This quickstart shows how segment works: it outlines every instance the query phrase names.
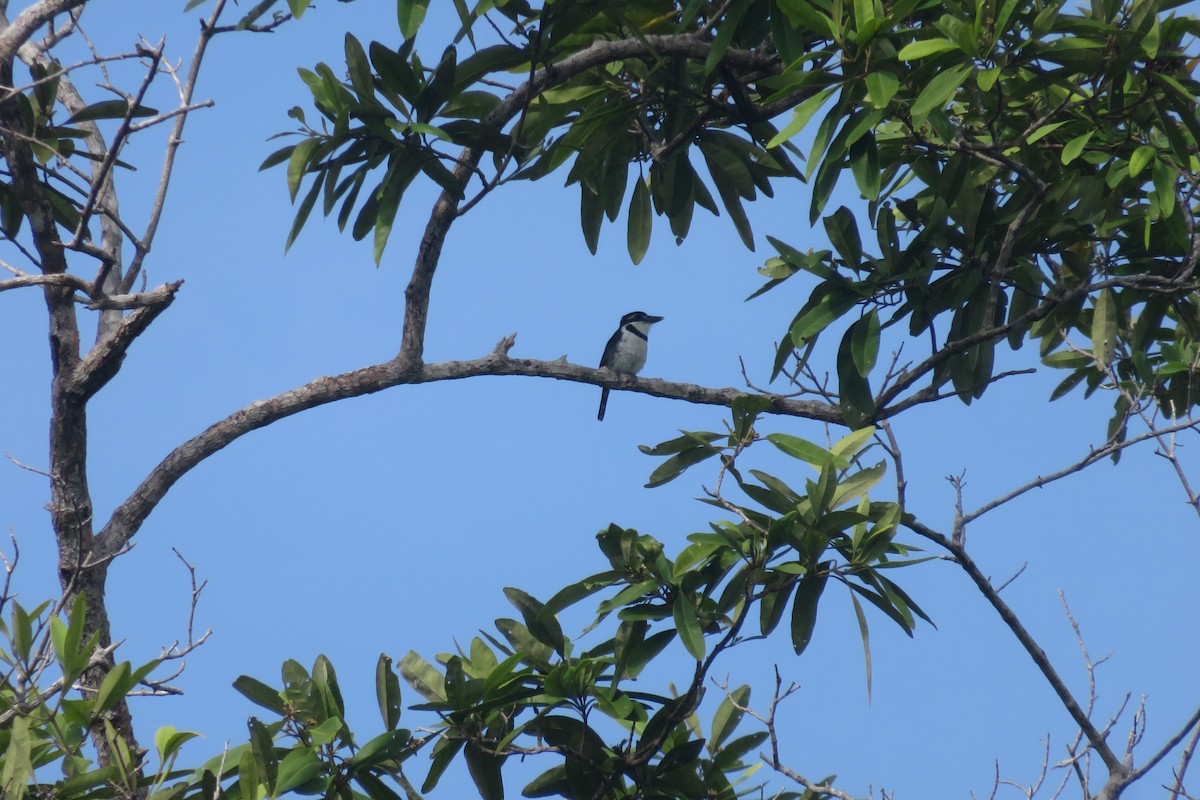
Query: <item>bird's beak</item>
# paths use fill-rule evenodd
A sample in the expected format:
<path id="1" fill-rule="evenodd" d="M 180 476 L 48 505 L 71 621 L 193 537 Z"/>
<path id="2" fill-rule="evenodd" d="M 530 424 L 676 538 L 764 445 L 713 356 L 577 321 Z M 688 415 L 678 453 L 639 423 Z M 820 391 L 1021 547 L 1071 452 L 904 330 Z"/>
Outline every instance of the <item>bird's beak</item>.
<path id="1" fill-rule="evenodd" d="M 648 316 L 647 321 L 653 324 L 663 321 L 664 317 L 660 316 Z"/>

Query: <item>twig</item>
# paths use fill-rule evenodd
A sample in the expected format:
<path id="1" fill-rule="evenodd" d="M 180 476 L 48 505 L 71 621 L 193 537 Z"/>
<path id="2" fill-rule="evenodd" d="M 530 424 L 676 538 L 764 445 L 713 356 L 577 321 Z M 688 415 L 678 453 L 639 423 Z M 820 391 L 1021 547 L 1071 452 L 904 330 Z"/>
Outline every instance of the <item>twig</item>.
<path id="1" fill-rule="evenodd" d="M 1147 440 L 1156 439 L 1167 434 L 1200 427 L 1200 419 L 1188 419 L 1182 422 L 1160 429 L 1147 432 L 1120 442 L 1112 441 L 1090 451 L 1086 456 L 1061 470 L 1042 476 L 964 515 L 964 524 L 970 523 L 985 514 L 1011 501 L 1033 489 L 1042 487 L 1080 471 L 1095 462 Z"/>

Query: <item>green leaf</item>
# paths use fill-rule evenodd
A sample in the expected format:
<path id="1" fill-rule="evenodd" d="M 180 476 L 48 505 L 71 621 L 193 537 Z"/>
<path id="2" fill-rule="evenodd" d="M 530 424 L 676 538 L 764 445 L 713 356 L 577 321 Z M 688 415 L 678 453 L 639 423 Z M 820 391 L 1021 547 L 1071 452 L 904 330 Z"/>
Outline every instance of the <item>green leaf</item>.
<path id="1" fill-rule="evenodd" d="M 699 621 L 696 608 L 690 594 L 680 591 L 677 595 L 672 606 L 673 619 L 681 640 L 689 654 L 697 661 L 702 661 L 706 653 L 706 645 Z"/>
<path id="2" fill-rule="evenodd" d="M 391 730 L 369 740 L 350 760 L 351 765 L 360 770 L 383 762 L 398 759 L 406 750 L 412 737 L 411 730 Z"/>
<path id="3" fill-rule="evenodd" d="M 558 592 L 545 603 L 542 610 L 556 613 L 597 592 L 623 581 L 626 573 L 616 570 L 605 571 L 565 587 Z"/>
<path id="4" fill-rule="evenodd" d="M 1048 135 L 1062 126 L 1071 121 L 1067 120 L 1043 125 L 1038 128 L 1030 135 L 1026 141 L 1028 144 L 1032 144 Z"/>
<path id="5" fill-rule="evenodd" d="M 716 34 L 713 38 L 704 66 L 704 74 L 708 75 L 712 73 L 721 60 L 729 46 L 736 30 L 746 9 L 746 5 L 740 4 L 731 7 L 719 24 Z"/>
<path id="6" fill-rule="evenodd" d="M 238 784 L 242 798 L 258 798 L 261 781 L 256 760 L 253 751 L 247 750 L 242 753 L 239 763 L 238 774 Z"/>
<path id="7" fill-rule="evenodd" d="M 639 178 L 635 183 L 628 210 L 627 244 L 630 257 L 634 264 L 639 264 L 646 254 L 650 241 L 652 229 L 652 213 L 649 190 L 645 181 Z"/>
<path id="8" fill-rule="evenodd" d="M 819 468 L 836 460 L 826 449 L 805 439 L 787 434 L 773 433 L 764 437 L 787 455 Z"/>
<path id="9" fill-rule="evenodd" d="M 638 449 L 644 454 L 654 456 L 672 455 L 691 449 L 698 444 L 709 444 L 724 437 L 724 433 L 684 431 L 682 436 L 666 441 L 654 446 L 639 445 Z"/>
<path id="10" fill-rule="evenodd" d="M 1119 308 L 1111 288 L 1105 288 L 1095 297 L 1091 329 L 1091 336 L 1094 358 L 1101 364 L 1107 364 L 1112 356 L 1118 331 L 1119 315 Z"/>
<path id="11" fill-rule="evenodd" d="M 812 118 L 820 109 L 838 87 L 836 85 L 827 88 L 804 101 L 793 110 L 792 117 L 788 124 L 775 135 L 766 145 L 768 149 L 776 147 L 800 133 Z"/>
<path id="12" fill-rule="evenodd" d="M 390 235 L 398 208 L 406 189 L 415 175 L 413 160 L 404 154 L 399 154 L 383 180 L 375 195 L 378 200 L 375 210 L 373 222 L 373 252 L 374 262 L 378 266 Z M 368 206 L 365 205 L 363 211 L 367 211 Z M 356 223 L 356 230 L 360 226 Z"/>
<path id="13" fill-rule="evenodd" d="M 409 651 L 401 660 L 399 666 L 400 674 L 417 692 L 430 701 L 439 702 L 446 702 L 444 677 L 438 670 L 413 651 Z"/>
<path id="14" fill-rule="evenodd" d="M 83 631 L 86 617 L 86 595 L 81 592 L 76 595 L 66 624 L 58 616 L 50 619 L 50 633 L 56 656 L 63 670 L 66 682 L 70 683 L 83 671 L 90 659 L 90 646 L 86 648 L 81 647 Z"/>
<path id="15" fill-rule="evenodd" d="M 850 165 L 856 184 L 863 196 L 870 201 L 878 200 L 882 178 L 878 150 L 874 133 L 868 132 L 851 145 L 849 153 Z"/>
<path id="16" fill-rule="evenodd" d="M 795 592 L 791 622 L 791 634 L 793 646 L 797 655 L 801 654 L 811 641 L 816 619 L 818 603 L 829 574 L 823 570 L 817 570 L 809 573 L 802 578 Z"/>
<path id="17" fill-rule="evenodd" d="M 880 325 L 877 310 L 873 307 L 868 314 L 852 325 L 851 352 L 853 361 L 858 372 L 862 377 L 867 377 L 875 365 L 880 345 Z"/>
<path id="18" fill-rule="evenodd" d="M 67 126 L 81 122 L 103 119 L 123 119 L 127 117 L 134 118 L 156 116 L 159 112 L 155 109 L 143 106 L 138 106 L 131 109 L 130 104 L 124 100 L 106 100 L 89 105 L 79 111 L 66 120 L 63 125 Z"/>
<path id="19" fill-rule="evenodd" d="M 508 641 L 512 648 L 520 654 L 524 663 L 532 664 L 541 669 L 548 669 L 553 653 L 552 648 L 535 637 L 526 626 L 512 619 L 502 618 L 495 621 L 496 626 Z"/>
<path id="20" fill-rule="evenodd" d="M 465 744 L 465 739 L 443 737 L 438 740 L 433 749 L 430 769 L 421 788 L 421 793 L 428 793 L 436 786 L 442 775 L 453 759 Z"/>
<path id="21" fill-rule="evenodd" d="M 850 595 L 859 627 L 864 651 L 866 683 L 868 703 L 870 702 L 872 691 L 872 663 L 869 639 L 869 631 L 864 612 L 854 592 L 850 592 Z"/>
<path id="22" fill-rule="evenodd" d="M 670 642 L 677 635 L 675 630 L 669 629 L 658 632 L 631 646 L 625 658 L 624 673 L 629 679 L 636 679 L 646 665 L 656 657 Z"/>
<path id="23" fill-rule="evenodd" d="M 280 761 L 278 777 L 271 797 L 278 797 L 302 786 L 322 774 L 323 770 L 322 763 L 316 754 L 306 749 L 293 749 Z"/>
<path id="24" fill-rule="evenodd" d="M 374 97 L 374 80 L 367 54 L 359 41 L 352 34 L 348 33 L 345 36 L 344 49 L 348 73 L 356 93 L 364 100 Z"/>
<path id="25" fill-rule="evenodd" d="M 273 739 L 266 726 L 258 718 L 250 717 L 248 721 L 248 732 L 250 740 L 251 752 L 255 765 L 255 774 L 258 780 L 265 784 L 269 790 L 273 790 L 277 780 L 279 764 L 275 751 Z"/>
<path id="26" fill-rule="evenodd" d="M 765 731 L 759 731 L 736 739 L 732 741 L 718 752 L 713 759 L 714 766 L 723 771 L 729 771 L 738 767 L 742 757 L 759 747 L 767 738 L 769 734 Z"/>
<path id="27" fill-rule="evenodd" d="M 468 742 L 464 754 L 468 769 L 482 800 L 504 800 L 504 791 L 501 770 L 505 758 L 496 756 L 485 751 L 477 746 L 472 742 Z"/>
<path id="28" fill-rule="evenodd" d="M 570 786 L 567 777 L 566 765 L 558 764 L 541 774 L 525 786 L 521 793 L 523 797 L 533 798 L 546 797 L 571 797 Z"/>
<path id="29" fill-rule="evenodd" d="M 714 714 L 709 739 L 710 750 L 714 750 L 719 747 L 726 738 L 736 730 L 750 701 L 751 689 L 749 685 L 742 685 L 727 694 Z"/>
<path id="30" fill-rule="evenodd" d="M 1063 165 L 1067 165 L 1079 157 L 1083 150 L 1087 145 L 1096 131 L 1091 130 L 1086 133 L 1076 137 L 1069 141 L 1063 148 L 1060 159 Z"/>
<path id="31" fill-rule="evenodd" d="M 1157 153 L 1156 148 L 1150 145 L 1142 145 L 1137 148 L 1129 159 L 1129 177 L 1135 177 L 1148 165 L 1153 161 Z"/>
<path id="32" fill-rule="evenodd" d="M 681 452 L 665 461 L 651 473 L 645 487 L 650 488 L 660 486 L 673 480 L 689 468 L 721 452 L 715 447 L 695 446 Z"/>
<path id="33" fill-rule="evenodd" d="M 429 0 L 398 0 L 397 7 L 398 21 L 401 34 L 405 40 L 414 39 L 425 17 L 429 4 Z"/>
<path id="34" fill-rule="evenodd" d="M 773 632 L 779 623 L 795 588 L 796 583 L 788 573 L 773 574 L 763 587 L 763 595 L 760 601 L 759 612 L 760 633 L 765 636 Z"/>
<path id="35" fill-rule="evenodd" d="M 104 679 L 94 699 L 93 714 L 98 715 L 114 707 L 125 698 L 126 694 L 132 687 L 128 682 L 131 670 L 130 662 L 121 662 L 112 667 Z"/>
<path id="36" fill-rule="evenodd" d="M 881 461 L 873 467 L 861 470 L 839 483 L 830 506 L 832 508 L 839 506 L 847 501 L 864 495 L 880 481 L 886 472 L 886 463 Z"/>
<path id="37" fill-rule="evenodd" d="M 857 430 L 843 437 L 830 448 L 830 453 L 839 458 L 846 459 L 850 456 L 859 454 L 861 446 L 875 435 L 875 429 L 872 425 Z"/>
<path id="38" fill-rule="evenodd" d="M 377 661 L 375 682 L 377 699 L 382 719 L 386 728 L 391 731 L 396 729 L 401 715 L 401 690 L 398 676 L 392 667 L 393 660 L 385 654 L 380 654 Z"/>
<path id="39" fill-rule="evenodd" d="M 291 227 L 285 243 L 284 253 L 289 251 L 292 245 L 301 232 L 309 217 L 321 190 L 322 181 L 315 179 L 299 204 Z"/>
<path id="40" fill-rule="evenodd" d="M 1170 217 L 1175 207 L 1177 186 L 1179 182 L 1179 173 L 1166 160 L 1156 159 L 1153 166 L 1152 175 L 1154 186 L 1154 195 L 1157 201 L 1159 212 L 1164 219 Z"/>
<path id="41" fill-rule="evenodd" d="M 852 212 L 844 206 L 840 206 L 833 214 L 823 218 L 823 223 L 830 240 L 835 249 L 849 267 L 856 269 L 860 266 L 862 255 L 862 245 L 856 221 Z"/>
<path id="42" fill-rule="evenodd" d="M 412 103 L 419 94 L 421 86 L 413 72 L 413 68 L 404 55 L 374 40 L 368 47 L 369 56 L 383 87 L 399 95 L 407 102 Z M 406 116 L 408 110 L 400 109 Z"/>
<path id="43" fill-rule="evenodd" d="M 310 157 L 319 144 L 319 139 L 309 138 L 297 144 L 288 157 L 287 182 L 291 201 L 294 202 L 304 176 L 308 171 Z"/>
<path id="44" fill-rule="evenodd" d="M 843 336 L 837 356 L 837 367 L 839 404 L 848 421 L 856 425 L 873 414 L 875 409 L 874 398 L 867 378 L 861 371 L 854 352 L 858 323 L 848 329 Z"/>
<path id="45" fill-rule="evenodd" d="M 659 741 L 692 711 L 699 698 L 688 695 L 684 695 L 666 702 L 649 720 L 643 730 L 639 747 L 645 747 L 651 743 Z"/>
<path id="46" fill-rule="evenodd" d="M 11 800 L 21 800 L 26 794 L 34 775 L 32 760 L 32 742 L 30 734 L 28 717 L 17 715 L 7 725 L 8 729 L 7 744 L 2 761 L 3 767 L 0 771 L 0 795 Z"/>
<path id="47" fill-rule="evenodd" d="M 177 754 L 182 745 L 191 739 L 199 737 L 200 734 L 189 731 L 179 731 L 173 726 L 165 726 L 158 729 L 155 734 L 155 745 L 160 764 L 165 764 Z"/>
<path id="48" fill-rule="evenodd" d="M 278 690 L 273 689 L 264 683 L 248 676 L 241 675 L 232 684 L 235 689 L 253 703 L 272 711 L 281 716 L 285 714 L 285 703 Z"/>
<path id="49" fill-rule="evenodd" d="M 958 89 L 968 77 L 973 69 L 973 65 L 958 65 L 947 70 L 940 72 L 928 83 L 914 102 L 911 111 L 914 124 L 922 124 L 932 111 L 943 107 L 955 94 Z"/>
<path id="50" fill-rule="evenodd" d="M 957 43 L 946 39 L 938 38 L 911 42 L 900 50 L 895 57 L 901 61 L 913 61 L 949 51 L 961 51 L 961 47 Z"/>
<path id="51" fill-rule="evenodd" d="M 852 293 L 836 285 L 824 284 L 812 293 L 791 327 L 790 332 L 793 344 L 797 347 L 801 347 L 844 314 L 857 303 L 857 297 Z"/>
<path id="52" fill-rule="evenodd" d="M 597 251 L 600 232 L 604 217 L 604 205 L 598 193 L 594 191 L 588 186 L 586 181 L 580 181 L 581 195 L 581 226 L 585 241 L 590 253 L 594 256 Z"/>
<path id="53" fill-rule="evenodd" d="M 819 11 L 816 5 L 806 0 L 779 0 L 778 5 L 787 17 L 792 26 L 801 28 L 821 38 L 832 39 L 839 39 L 840 33 L 829 17 Z"/>
<path id="54" fill-rule="evenodd" d="M 543 613 L 544 605 L 535 598 L 519 589 L 506 586 L 503 591 L 507 599 L 520 612 L 529 631 L 538 641 L 552 648 L 561 656 L 565 654 L 565 639 L 560 625 L 555 615 Z"/>
<path id="55" fill-rule="evenodd" d="M 879 70 L 868 74 L 865 81 L 868 97 L 873 106 L 880 109 L 886 108 L 899 89 L 899 79 L 891 72 Z"/>

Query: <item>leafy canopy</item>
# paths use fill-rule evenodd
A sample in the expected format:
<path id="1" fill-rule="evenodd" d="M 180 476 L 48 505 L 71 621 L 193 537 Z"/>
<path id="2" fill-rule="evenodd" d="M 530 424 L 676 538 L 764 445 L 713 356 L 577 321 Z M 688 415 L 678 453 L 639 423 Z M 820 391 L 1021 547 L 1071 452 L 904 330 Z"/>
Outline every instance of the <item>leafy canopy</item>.
<path id="1" fill-rule="evenodd" d="M 537 180 L 559 171 L 580 190 L 581 231 L 594 252 L 604 221 L 626 216 L 628 250 L 635 263 L 644 256 L 655 216 L 664 217 L 677 238 L 686 237 L 696 209 L 727 216 L 748 248 L 755 244 L 743 203 L 771 193 L 779 179 L 810 182 L 809 220 L 821 222 L 834 249 L 807 253 L 779 238 L 762 270 L 769 289 L 802 272 L 816 284 L 781 338 L 775 376 L 831 329 L 842 331 L 837 357 L 840 409 L 851 425 L 877 420 L 950 391 L 969 404 L 995 377 L 996 346 L 1034 341 L 1049 366 L 1069 370 L 1055 398 L 1083 383 L 1088 393 L 1118 380 L 1132 397 L 1155 401 L 1170 416 L 1184 413 L 1198 397 L 1193 368 L 1200 326 L 1194 278 L 1200 251 L 1192 210 L 1196 183 L 1197 91 L 1188 47 L 1199 23 L 1173 14 L 1171 2 L 1099 0 L 1072 11 L 1063 2 L 872 0 L 741 0 L 734 2 L 559 2 L 455 3 L 462 26 L 450 45 L 426 62 L 416 48 L 426 3 L 399 2 L 400 45 L 346 38 L 345 67 L 301 70 L 320 120 L 294 108 L 302 139 L 270 156 L 264 165 L 286 163 L 289 188 L 299 204 L 290 244 L 317 204 L 358 239 L 373 234 L 378 259 L 404 194 L 419 175 L 433 179 L 462 211 L 508 180 Z M 894 328 L 929 347 L 909 369 L 890 372 L 876 360 L 882 335 Z M 835 185 L 849 179 L 864 198 L 865 213 L 825 208 Z M 1123 437 L 1131 403 L 1123 397 L 1117 403 L 1110 434 Z"/>

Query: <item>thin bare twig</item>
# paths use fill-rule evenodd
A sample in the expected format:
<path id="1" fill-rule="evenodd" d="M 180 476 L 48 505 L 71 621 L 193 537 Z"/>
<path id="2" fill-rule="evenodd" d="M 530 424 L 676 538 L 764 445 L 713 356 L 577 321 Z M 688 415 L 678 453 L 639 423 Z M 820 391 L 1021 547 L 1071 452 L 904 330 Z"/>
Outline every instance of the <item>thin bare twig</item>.
<path id="1" fill-rule="evenodd" d="M 1200 419 L 1188 419 L 1164 428 L 1150 431 L 1122 441 L 1111 441 L 1089 451 L 1087 455 L 1061 470 L 1039 477 L 964 515 L 963 522 L 966 524 L 1034 489 L 1039 488 L 1079 472 L 1091 464 L 1142 442 L 1180 431 L 1200 428 Z"/>

